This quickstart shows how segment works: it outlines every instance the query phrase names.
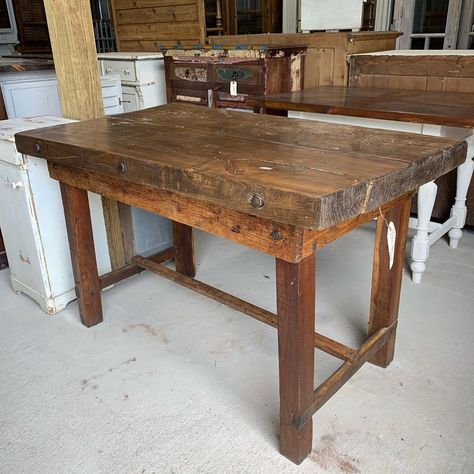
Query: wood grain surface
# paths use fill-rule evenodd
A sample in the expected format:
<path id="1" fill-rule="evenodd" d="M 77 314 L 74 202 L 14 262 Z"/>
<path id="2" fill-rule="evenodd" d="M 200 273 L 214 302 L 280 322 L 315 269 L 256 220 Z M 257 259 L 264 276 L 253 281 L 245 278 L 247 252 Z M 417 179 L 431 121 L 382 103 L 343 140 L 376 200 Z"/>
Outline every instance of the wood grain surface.
<path id="1" fill-rule="evenodd" d="M 283 117 L 249 114 L 182 104 L 171 104 L 128 114 L 20 133 L 15 136 L 19 152 L 46 158 L 50 161 L 112 177 L 118 177 L 130 183 L 149 185 L 164 190 L 177 192 L 196 199 L 217 204 L 223 207 L 305 228 L 323 229 L 374 209 L 453 169 L 465 160 L 467 144 L 450 139 L 300 120 L 289 120 Z"/>
<path id="2" fill-rule="evenodd" d="M 408 90 L 385 88 L 362 87 L 323 86 L 305 90 L 265 96 L 252 101 L 248 101 L 250 105 L 259 106 L 270 108 L 329 114 L 382 119 L 470 128 L 474 127 L 474 93 Z"/>

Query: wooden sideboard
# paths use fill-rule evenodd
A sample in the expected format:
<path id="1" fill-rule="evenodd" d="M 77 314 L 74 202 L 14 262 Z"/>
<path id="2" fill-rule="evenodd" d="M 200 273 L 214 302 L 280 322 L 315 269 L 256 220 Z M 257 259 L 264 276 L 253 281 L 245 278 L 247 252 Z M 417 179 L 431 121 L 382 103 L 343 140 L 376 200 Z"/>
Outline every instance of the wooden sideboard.
<path id="1" fill-rule="evenodd" d="M 223 36 L 216 36 L 208 37 L 208 41 L 212 44 L 225 46 L 234 45 L 264 44 L 271 45 L 303 45 L 307 47 L 304 64 L 304 88 L 308 88 L 326 85 L 347 85 L 349 74 L 349 68 L 347 60 L 348 55 L 361 53 L 394 49 L 396 40 L 400 36 L 399 32 L 356 32 L 284 33 Z"/>
<path id="2" fill-rule="evenodd" d="M 247 110 L 252 110 L 251 106 L 247 105 L 246 99 L 263 95 L 300 90 L 303 84 L 303 55 L 306 48 L 301 46 L 260 46 L 244 47 L 205 47 L 189 49 L 174 49 L 165 51 L 165 66 L 168 102 L 184 102 L 215 107 L 228 107 Z M 235 82 L 235 89 L 231 91 L 231 82 Z"/>
<path id="3" fill-rule="evenodd" d="M 474 93 L 474 51 L 435 51 L 398 50 L 350 56 L 350 73 L 349 86 L 354 87 L 361 87 L 406 89 L 424 91 L 442 91 Z M 435 219 L 444 220 L 449 217 L 456 191 L 456 172 L 454 171 L 436 180 L 438 190 L 436 202 L 432 215 Z M 474 226 L 474 184 L 472 181 L 467 196 L 467 226 Z"/>

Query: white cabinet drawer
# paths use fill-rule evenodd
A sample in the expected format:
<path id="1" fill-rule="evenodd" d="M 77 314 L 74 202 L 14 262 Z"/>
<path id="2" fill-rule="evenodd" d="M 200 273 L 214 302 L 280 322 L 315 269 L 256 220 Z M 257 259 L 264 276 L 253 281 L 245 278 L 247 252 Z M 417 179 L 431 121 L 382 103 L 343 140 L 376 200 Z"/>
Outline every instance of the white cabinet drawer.
<path id="1" fill-rule="evenodd" d="M 137 82 L 137 76 L 135 66 L 135 62 L 131 61 L 113 60 L 104 60 L 102 63 L 102 72 L 104 76 L 119 75 L 122 82 Z"/>
<path id="2" fill-rule="evenodd" d="M 122 99 L 123 108 L 125 113 L 131 112 L 143 109 L 143 101 L 138 100 L 140 99 L 137 93 L 136 87 L 130 86 L 122 86 L 122 93 L 123 101 Z"/>

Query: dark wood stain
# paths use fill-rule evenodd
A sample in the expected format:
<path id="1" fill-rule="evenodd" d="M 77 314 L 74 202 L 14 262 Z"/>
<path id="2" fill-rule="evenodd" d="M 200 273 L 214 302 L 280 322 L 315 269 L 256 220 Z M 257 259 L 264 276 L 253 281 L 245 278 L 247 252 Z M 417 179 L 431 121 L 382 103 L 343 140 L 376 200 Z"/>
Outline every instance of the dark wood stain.
<path id="1" fill-rule="evenodd" d="M 269 108 L 338 115 L 432 124 L 470 128 L 474 127 L 474 93 L 424 91 L 386 88 L 362 87 L 324 86 L 305 90 L 262 97 L 254 100 L 249 100 L 249 104 Z"/>
<path id="2" fill-rule="evenodd" d="M 133 113 L 19 133 L 15 136 L 19 152 L 45 157 L 49 161 L 110 176 L 118 176 L 126 181 L 175 192 L 249 214 L 307 228 L 323 229 L 375 208 L 453 169 L 465 160 L 466 144 L 450 139 L 376 130 L 299 120 L 289 120 L 282 117 L 248 114 L 181 104 L 172 104 Z M 264 198 L 264 206 L 255 209 L 250 200 L 255 193 Z M 122 172 L 121 162 L 126 165 L 126 171 Z"/>

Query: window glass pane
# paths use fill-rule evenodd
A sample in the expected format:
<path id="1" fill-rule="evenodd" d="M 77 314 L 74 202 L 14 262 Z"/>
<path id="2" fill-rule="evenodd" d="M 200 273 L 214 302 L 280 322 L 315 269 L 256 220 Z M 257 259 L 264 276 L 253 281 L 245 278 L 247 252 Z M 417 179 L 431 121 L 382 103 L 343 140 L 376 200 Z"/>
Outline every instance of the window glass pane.
<path id="1" fill-rule="evenodd" d="M 238 34 L 243 34 L 262 33 L 262 0 L 237 0 L 237 20 Z"/>
<path id="2" fill-rule="evenodd" d="M 474 49 L 474 14 L 473 12 L 473 17 L 471 20 L 471 30 L 469 44 L 469 49 Z"/>
<path id="3" fill-rule="evenodd" d="M 414 16 L 413 33 L 445 33 L 447 14 L 448 12 L 449 0 L 416 0 L 415 5 Z"/>
<path id="4" fill-rule="evenodd" d="M 3 29 L 10 29 L 11 25 L 7 8 L 6 1 L 7 0 L 0 0 L 0 28 Z"/>

